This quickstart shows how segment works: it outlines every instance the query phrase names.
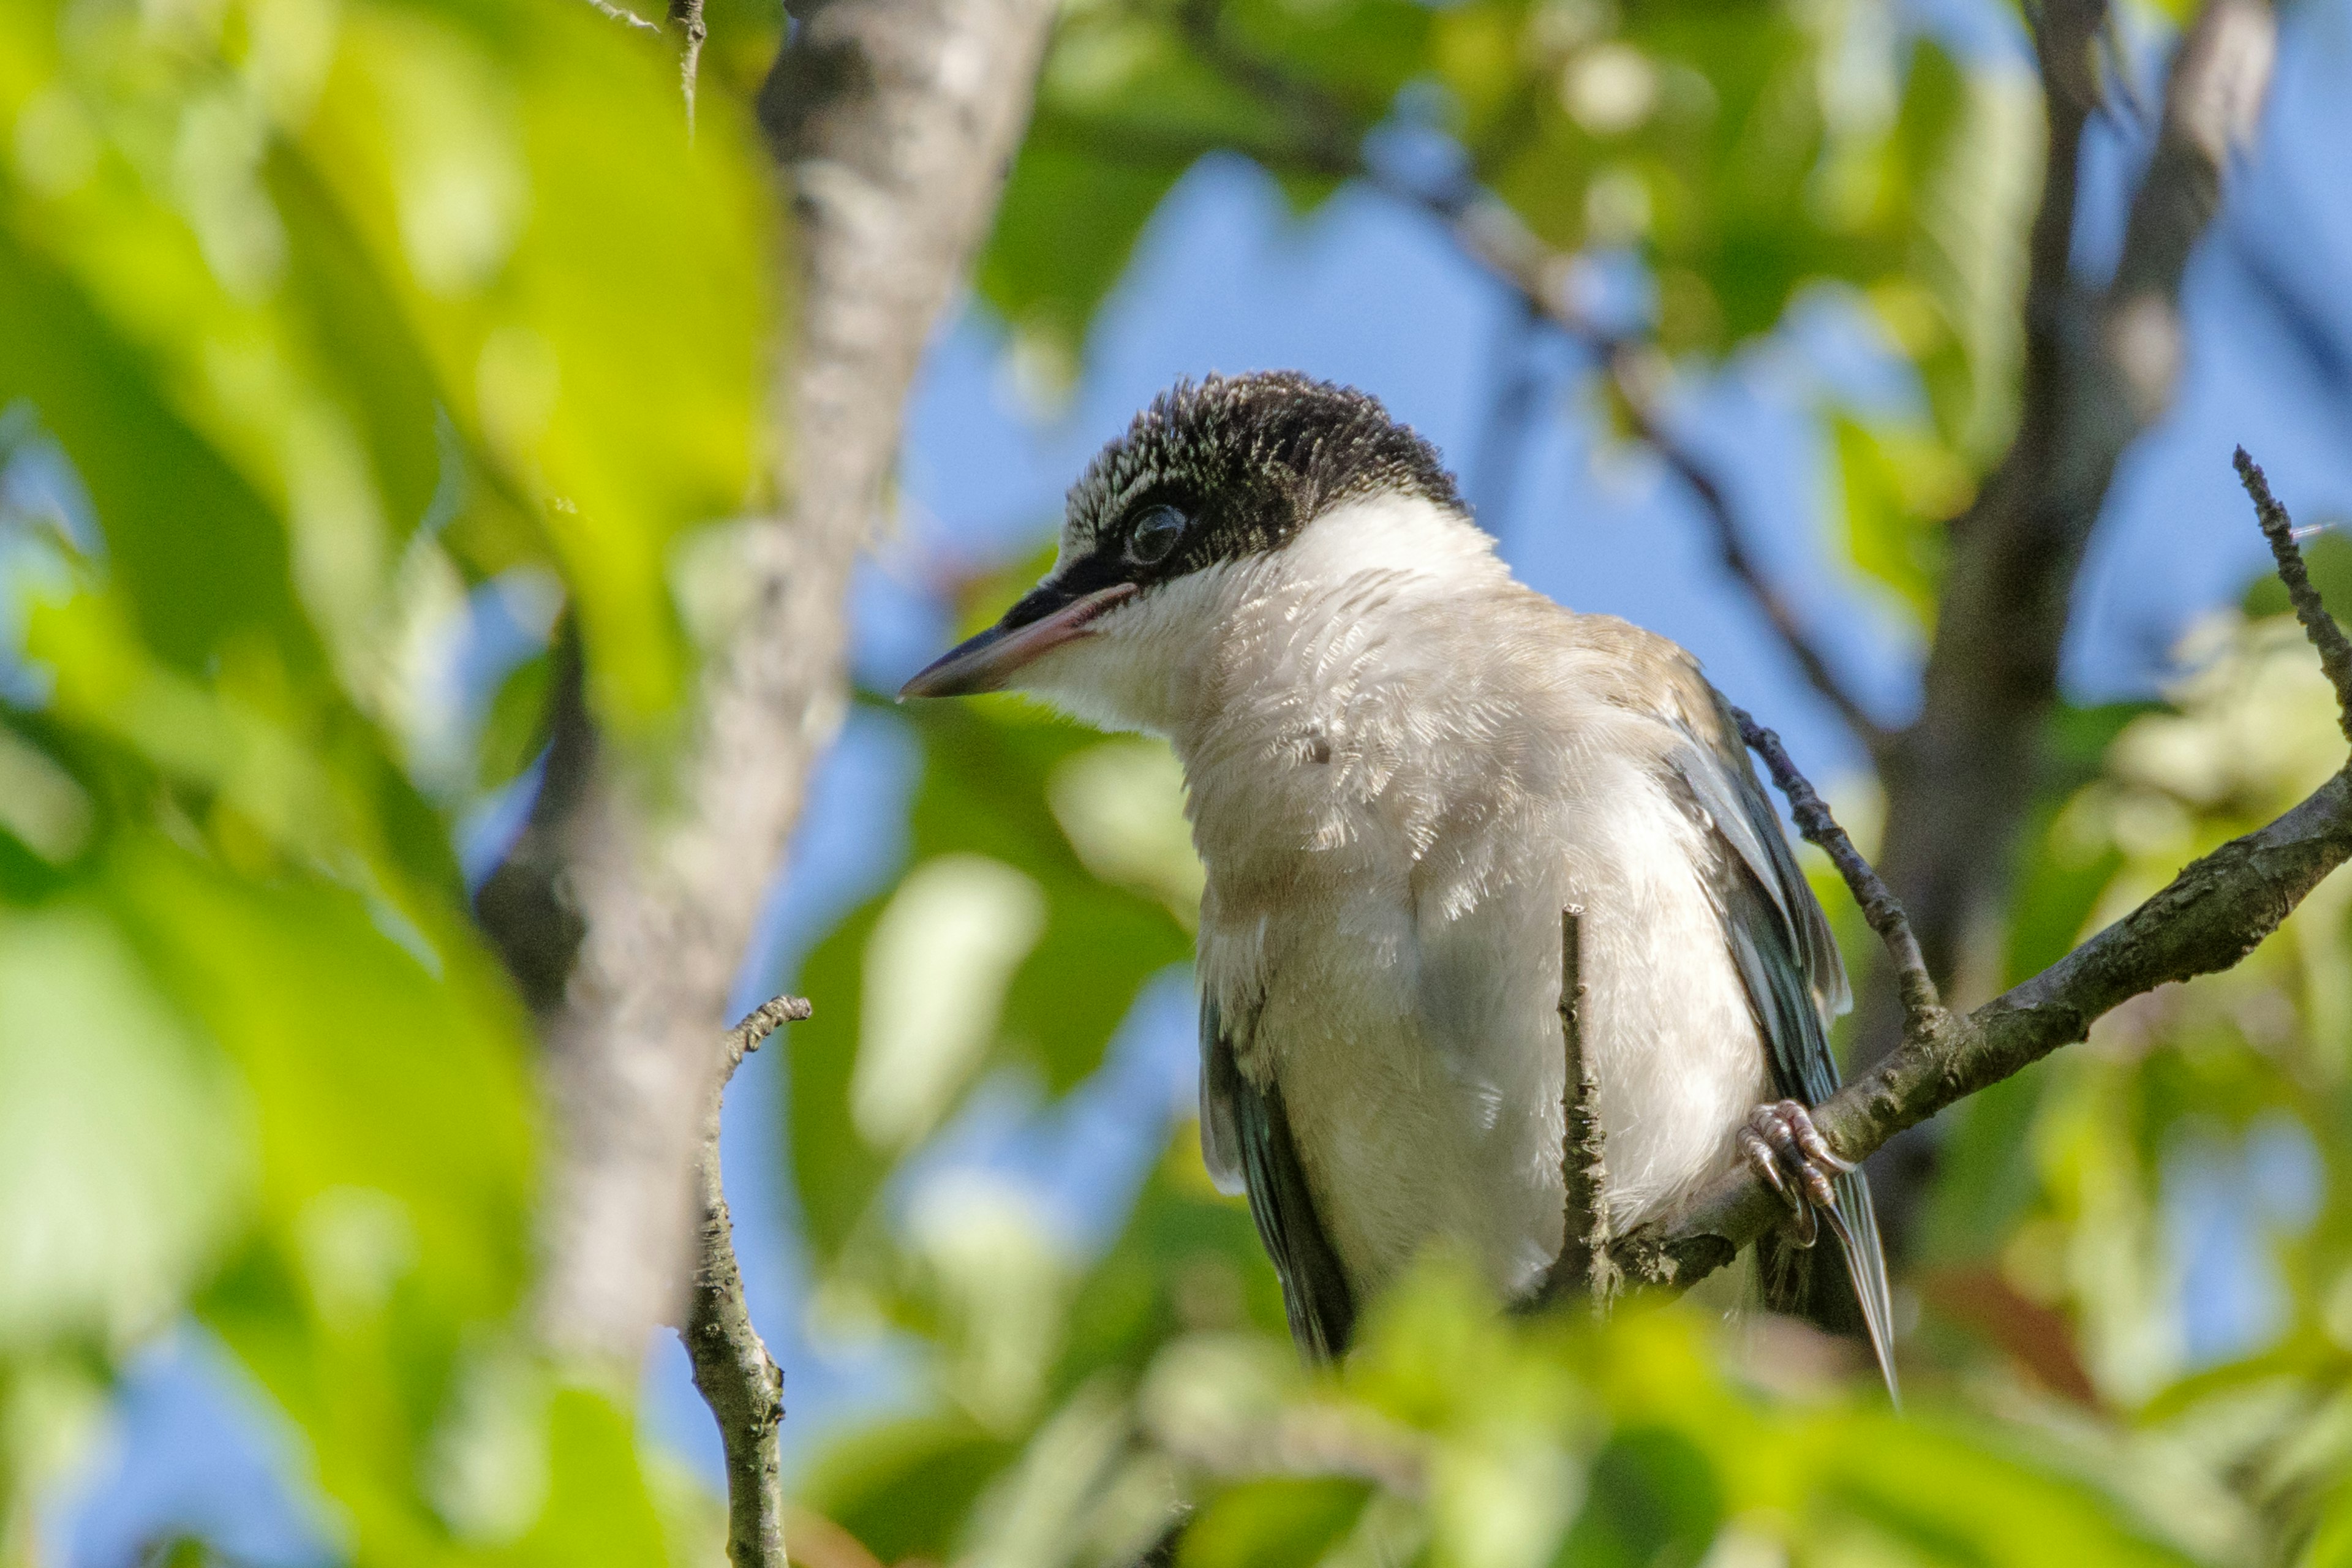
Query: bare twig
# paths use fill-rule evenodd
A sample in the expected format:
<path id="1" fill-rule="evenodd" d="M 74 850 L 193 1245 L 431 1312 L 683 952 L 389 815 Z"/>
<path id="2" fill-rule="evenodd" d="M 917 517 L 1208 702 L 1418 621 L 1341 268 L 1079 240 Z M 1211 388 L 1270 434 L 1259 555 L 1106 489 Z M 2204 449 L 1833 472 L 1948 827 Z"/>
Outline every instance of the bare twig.
<path id="1" fill-rule="evenodd" d="M 1746 710 L 1733 710 L 1744 742 L 1763 757 L 1777 787 L 1784 793 L 1801 835 L 1826 853 L 1846 883 L 1874 932 L 1879 936 L 1895 968 L 1908 1025 L 1914 1030 L 1931 1029 L 1941 1015 L 1940 997 L 1901 905 L 1835 819 L 1826 805 L 1788 755 L 1777 733 L 1759 725 Z"/>
<path id="2" fill-rule="evenodd" d="M 739 1067 L 743 1057 L 758 1049 L 767 1037 L 784 1023 L 804 1021 L 812 1016 L 812 1005 L 807 999 L 781 994 L 763 1004 L 744 1018 L 726 1036 L 727 1055 L 725 1071 L 730 1075 Z"/>
<path id="3" fill-rule="evenodd" d="M 1562 1248 L 1536 1300 L 1540 1303 L 1558 1302 L 1579 1291 L 1588 1293 L 1595 1312 L 1604 1312 L 1616 1292 L 1621 1278 L 1612 1258 L 1612 1227 L 1607 1199 L 1608 1179 L 1597 1074 L 1584 1048 L 1582 1016 L 1586 989 L 1582 975 L 1581 907 L 1570 906 L 1562 910 L 1560 1016 L 1565 1061 L 1562 1096 L 1563 1127 L 1560 1163 L 1564 1196 Z"/>
<path id="4" fill-rule="evenodd" d="M 661 30 L 659 25 L 610 0 L 586 0 L 587 4 L 607 18 L 635 29 L 656 33 Z"/>
<path id="5" fill-rule="evenodd" d="M 1658 357 L 1647 342 L 1607 331 L 1591 319 L 1570 295 L 1574 258 L 1545 245 L 1508 205 L 1466 183 L 1433 190 L 1400 177 L 1366 155 L 1359 117 L 1328 92 L 1240 47 L 1223 28 L 1218 0 L 1186 0 L 1178 16 L 1187 36 L 1204 60 L 1297 121 L 1297 142 L 1318 162 L 1337 164 L 1393 198 L 1421 209 L 1444 224 L 1460 248 L 1522 297 L 1527 306 L 1592 353 L 1622 402 L 1634 432 L 1695 498 L 1725 568 L 1746 588 L 1805 679 L 1875 756 L 1888 735 L 1840 678 L 1784 594 L 1769 577 L 1748 546 L 1749 531 L 1724 488 L 1706 465 L 1668 427 L 1660 406 Z"/>
<path id="6" fill-rule="evenodd" d="M 681 83 L 685 104 L 687 129 L 690 140 L 694 132 L 699 57 L 708 34 L 704 12 L 704 0 L 670 0 L 667 8 L 668 26 L 679 34 Z"/>
<path id="7" fill-rule="evenodd" d="M 2234 839 L 2187 867 L 2165 889 L 2045 971 L 1960 1018 L 1943 1016 L 1936 1028 L 1906 1030 L 1901 1045 L 1870 1071 L 1814 1110 L 1814 1122 L 1832 1148 L 1847 1160 L 1863 1160 L 1899 1132 L 2085 1036 L 2094 1021 L 2124 1002 L 2162 984 L 2230 968 L 2260 944 L 2327 874 L 2352 858 L 2352 768 L 2347 768 L 2269 826 Z M 1636 1280 L 1679 1289 L 1723 1263 L 1780 1220 L 1780 1204 L 1752 1174 L 1738 1170 L 1714 1184 L 1671 1222 L 1638 1231 L 1619 1245 L 1619 1261 Z M 2299 616 L 2338 686 L 2339 718 L 2352 735 L 2352 647 L 2312 592 L 2285 513 L 2255 487 L 2248 480 Z"/>
<path id="8" fill-rule="evenodd" d="M 2326 608 L 2309 577 L 2287 511 L 2272 495 L 2263 472 L 2241 446 L 2234 453 L 2234 465 L 2256 509 L 2259 521 L 2296 616 L 2315 648 L 2338 700 L 2344 733 L 2352 742 L 2352 642 Z"/>
<path id="9" fill-rule="evenodd" d="M 807 1019 L 813 1010 L 807 1000 L 781 994 L 751 1014 L 726 1036 L 723 1074 L 708 1107 L 696 1171 L 699 1213 L 697 1261 L 681 1339 L 691 1361 L 693 1382 L 718 1421 L 726 1457 L 730 1521 L 728 1552 L 732 1568 L 786 1568 L 780 1438 L 784 1413 L 782 1373 L 752 1322 L 731 1236 L 731 1222 L 723 1190 L 719 1147 L 723 1090 L 746 1055 L 782 1023 Z"/>

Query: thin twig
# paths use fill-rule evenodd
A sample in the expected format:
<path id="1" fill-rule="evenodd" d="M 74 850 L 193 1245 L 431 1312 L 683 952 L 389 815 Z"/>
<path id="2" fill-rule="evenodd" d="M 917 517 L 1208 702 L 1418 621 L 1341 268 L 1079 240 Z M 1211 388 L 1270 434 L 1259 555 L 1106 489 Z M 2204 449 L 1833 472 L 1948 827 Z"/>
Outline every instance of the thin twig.
<path id="1" fill-rule="evenodd" d="M 1801 835 L 1826 853 L 1841 874 L 1872 929 L 1884 944 L 1894 967 L 1906 1016 L 1906 1032 L 1931 1031 L 1942 1015 L 1940 997 L 1902 906 L 1831 813 L 1828 806 L 1790 759 L 1776 732 L 1761 726 L 1746 710 L 1733 710 L 1744 742 L 1764 759 L 1774 782 L 1788 800 Z"/>
<path id="2" fill-rule="evenodd" d="M 668 0 L 667 23 L 680 35 L 680 70 L 688 140 L 694 136 L 699 56 L 708 34 L 704 12 L 704 0 Z"/>
<path id="3" fill-rule="evenodd" d="M 2288 512 L 2273 496 L 2264 475 L 2242 446 L 2234 455 L 2234 465 L 2256 509 L 2258 521 L 2272 552 L 2277 570 L 2297 617 L 2320 657 L 2323 668 L 2338 698 L 2340 723 L 2347 741 L 2352 741 L 2352 642 L 2324 605 L 2308 575 Z"/>
<path id="4" fill-rule="evenodd" d="M 812 1016 L 813 1005 L 805 998 L 780 994 L 753 1011 L 726 1036 L 727 1072 L 730 1077 L 744 1057 L 757 1050 L 765 1038 L 784 1023 L 804 1021 Z"/>
<path id="5" fill-rule="evenodd" d="M 1563 1130 L 1560 1162 L 1563 1194 L 1563 1246 L 1537 1300 L 1544 1303 L 1557 1302 L 1578 1291 L 1588 1292 L 1595 1313 L 1605 1313 L 1622 1279 L 1611 1255 L 1613 1234 L 1608 1204 L 1605 1132 L 1600 1113 L 1598 1075 L 1583 1046 L 1583 1009 L 1587 991 L 1582 973 L 1581 908 L 1571 904 L 1561 911 L 1561 983 L 1559 1005 L 1565 1058 L 1562 1097 Z"/>
<path id="6" fill-rule="evenodd" d="M 811 1003 L 799 997 L 777 996 L 756 1009 L 724 1037 L 724 1073 L 710 1098 L 698 1161 L 697 1185 L 700 1207 L 697 1263 L 682 1338 L 692 1363 L 693 1381 L 718 1421 L 725 1451 L 729 1498 L 729 1557 L 733 1568 L 786 1568 L 780 1438 L 784 1413 L 782 1373 L 752 1322 L 731 1235 L 731 1222 L 723 1190 L 719 1153 L 720 1111 L 725 1088 L 742 1060 L 782 1024 L 810 1017 Z"/>
<path id="7" fill-rule="evenodd" d="M 1300 142 L 1320 161 L 1339 163 L 1382 193 L 1425 212 L 1444 225 L 1459 247 L 1520 296 L 1528 306 L 1591 353 L 1622 401 L 1636 434 L 1695 497 L 1726 568 L 1747 589 L 1807 680 L 1876 757 L 1891 739 L 1839 677 L 1787 598 L 1769 579 L 1748 545 L 1748 531 L 1721 483 L 1666 426 L 1657 398 L 1649 345 L 1601 327 L 1574 300 L 1568 287 L 1574 258 L 1547 247 L 1509 206 L 1465 181 L 1433 189 L 1400 177 L 1367 157 L 1360 118 L 1330 92 L 1238 45 L 1222 27 L 1219 0 L 1185 0 L 1178 17 L 1188 38 L 1205 61 L 1298 122 Z"/>
<path id="8" fill-rule="evenodd" d="M 640 30 L 657 33 L 661 30 L 659 25 L 610 0 L 586 0 L 587 4 L 609 19 Z"/>

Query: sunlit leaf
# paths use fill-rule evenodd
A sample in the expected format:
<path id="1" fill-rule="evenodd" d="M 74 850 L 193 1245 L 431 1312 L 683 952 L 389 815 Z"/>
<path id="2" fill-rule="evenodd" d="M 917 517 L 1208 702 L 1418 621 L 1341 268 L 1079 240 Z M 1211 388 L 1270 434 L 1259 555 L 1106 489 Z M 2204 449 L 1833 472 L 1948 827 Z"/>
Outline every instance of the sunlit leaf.
<path id="1" fill-rule="evenodd" d="M 1151 976 L 1188 955 L 1189 933 L 1162 898 L 1097 879 L 1056 816 L 1048 784 L 1060 769 L 1102 744 L 1092 733 L 1007 704 L 939 705 L 917 710 L 913 721 L 926 759 L 911 819 L 911 868 L 904 885 L 854 915 L 813 953 L 799 984 L 824 1004 L 792 1037 L 791 1118 L 793 1177 L 810 1234 L 823 1257 L 837 1252 L 866 1214 L 893 1161 L 951 1113 L 965 1089 L 992 1065 L 1020 1064 L 1036 1070 L 1049 1092 L 1066 1090 L 1098 1065 L 1113 1031 Z"/>
<path id="2" fill-rule="evenodd" d="M 832 1444 L 797 1492 L 802 1503 L 844 1528 L 882 1561 L 895 1563 L 911 1559 L 947 1560 L 951 1554 L 966 1514 L 982 1488 L 1017 1449 L 966 1419 L 926 1418 L 896 1420 L 860 1430 Z"/>
<path id="3" fill-rule="evenodd" d="M 84 894 L 28 908 L 0 907 L 0 1356 L 73 1337 L 116 1346 L 160 1327 L 246 1223 L 253 1173 L 252 1104 L 219 1052 L 184 1020 L 95 900 Z"/>
<path id="4" fill-rule="evenodd" d="M 1360 1520 L 1370 1489 L 1361 1481 L 1339 1478 L 1254 1481 L 1226 1491 L 1204 1510 L 1186 1532 L 1178 1560 L 1182 1568 L 1311 1568 L 1345 1538 Z"/>

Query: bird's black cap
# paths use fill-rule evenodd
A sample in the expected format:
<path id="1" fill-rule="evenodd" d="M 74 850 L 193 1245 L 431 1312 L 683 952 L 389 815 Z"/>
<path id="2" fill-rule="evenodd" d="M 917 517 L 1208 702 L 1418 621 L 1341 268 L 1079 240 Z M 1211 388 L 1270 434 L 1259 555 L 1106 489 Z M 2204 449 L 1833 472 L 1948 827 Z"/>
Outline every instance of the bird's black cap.
<path id="1" fill-rule="evenodd" d="M 1430 443 L 1391 418 L 1376 397 L 1289 371 L 1179 382 L 1135 417 L 1127 432 L 1103 448 L 1067 494 L 1066 557 L 1124 555 L 1125 532 L 1157 505 L 1172 505 L 1191 520 L 1181 542 L 1147 577 L 1172 578 L 1212 563 L 1278 548 L 1315 516 L 1348 500 L 1385 492 L 1412 493 L 1459 511 L 1465 508 L 1454 480 Z"/>
<path id="2" fill-rule="evenodd" d="M 1068 493 L 1061 555 L 1054 572 L 991 627 L 949 651 L 906 683 L 901 698 L 961 695 L 1000 689 L 1041 654 L 1094 632 L 1096 621 L 1150 587 L 1209 565 L 1277 550 L 1316 516 L 1352 499 L 1381 494 L 1412 494 L 1460 512 L 1465 510 L 1455 484 L 1433 448 L 1365 393 L 1286 372 L 1178 383 L 1137 416 L 1126 433 L 1105 447 Z"/>

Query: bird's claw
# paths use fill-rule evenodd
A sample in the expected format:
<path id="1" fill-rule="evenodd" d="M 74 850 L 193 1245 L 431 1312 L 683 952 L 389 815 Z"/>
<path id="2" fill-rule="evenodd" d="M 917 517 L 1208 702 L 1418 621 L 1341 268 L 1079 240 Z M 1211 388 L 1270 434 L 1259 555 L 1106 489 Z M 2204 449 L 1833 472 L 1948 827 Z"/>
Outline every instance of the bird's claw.
<path id="1" fill-rule="evenodd" d="M 1826 1215 L 1833 1228 L 1843 1228 L 1832 1175 L 1849 1173 L 1857 1168 L 1831 1150 L 1813 1123 L 1806 1106 L 1786 1099 L 1758 1106 L 1738 1133 L 1743 1159 L 1790 1207 L 1797 1221 L 1798 1245 L 1810 1248 L 1818 1238 L 1817 1215 Z"/>

